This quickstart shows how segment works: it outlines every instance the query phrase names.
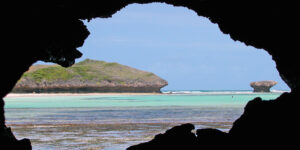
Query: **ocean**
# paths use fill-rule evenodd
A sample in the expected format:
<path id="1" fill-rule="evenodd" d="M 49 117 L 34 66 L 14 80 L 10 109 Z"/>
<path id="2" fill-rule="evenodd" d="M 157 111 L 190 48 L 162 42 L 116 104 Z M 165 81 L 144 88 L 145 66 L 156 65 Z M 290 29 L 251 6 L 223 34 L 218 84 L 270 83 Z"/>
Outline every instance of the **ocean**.
<path id="1" fill-rule="evenodd" d="M 156 134 L 161 133 L 174 126 L 186 123 L 195 123 L 196 129 L 207 128 L 216 128 L 225 132 L 228 132 L 232 125 L 233 121 L 237 119 L 243 113 L 243 109 L 249 100 L 260 97 L 264 100 L 271 100 L 277 98 L 282 92 L 278 91 L 267 93 L 253 93 L 250 91 L 201 91 L 197 90 L 189 91 L 180 91 L 163 91 L 164 94 L 158 95 L 107 95 L 73 96 L 45 96 L 23 97 L 9 97 L 5 98 L 5 106 L 6 122 L 7 126 L 11 127 L 15 135 L 18 139 L 25 138 L 30 138 L 34 149 L 81 149 L 122 150 L 127 148 L 128 146 L 151 140 Z"/>

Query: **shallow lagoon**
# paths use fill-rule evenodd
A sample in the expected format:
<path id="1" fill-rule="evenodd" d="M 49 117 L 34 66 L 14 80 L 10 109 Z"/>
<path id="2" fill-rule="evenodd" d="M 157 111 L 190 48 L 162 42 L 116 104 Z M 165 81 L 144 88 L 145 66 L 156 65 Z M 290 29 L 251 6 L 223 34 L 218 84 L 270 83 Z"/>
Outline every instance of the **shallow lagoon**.
<path id="1" fill-rule="evenodd" d="M 217 128 L 225 132 L 229 130 L 233 121 L 237 119 L 243 112 L 243 108 L 248 101 L 256 97 L 261 97 L 265 100 L 269 100 L 277 97 L 282 93 L 258 93 L 260 94 L 231 92 L 227 93 L 206 93 L 202 94 L 174 94 L 152 95 L 109 95 L 77 96 L 19 97 L 5 98 L 6 124 L 11 127 L 17 138 L 30 138 L 34 149 L 96 149 L 113 150 L 126 149 L 128 146 L 152 139 L 156 134 L 161 133 L 175 125 L 186 123 L 194 123 L 197 129 L 202 128 Z"/>

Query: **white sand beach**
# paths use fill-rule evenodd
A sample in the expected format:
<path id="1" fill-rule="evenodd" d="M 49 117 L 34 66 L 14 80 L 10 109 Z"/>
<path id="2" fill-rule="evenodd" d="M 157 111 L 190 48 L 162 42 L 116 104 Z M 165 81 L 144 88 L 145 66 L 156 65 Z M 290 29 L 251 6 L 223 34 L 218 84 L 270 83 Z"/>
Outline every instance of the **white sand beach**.
<path id="1" fill-rule="evenodd" d="M 104 96 L 108 95 L 110 96 L 127 95 L 160 95 L 164 93 L 11 93 L 6 96 L 7 97 L 39 97 L 60 96 L 88 96 L 95 95 Z"/>

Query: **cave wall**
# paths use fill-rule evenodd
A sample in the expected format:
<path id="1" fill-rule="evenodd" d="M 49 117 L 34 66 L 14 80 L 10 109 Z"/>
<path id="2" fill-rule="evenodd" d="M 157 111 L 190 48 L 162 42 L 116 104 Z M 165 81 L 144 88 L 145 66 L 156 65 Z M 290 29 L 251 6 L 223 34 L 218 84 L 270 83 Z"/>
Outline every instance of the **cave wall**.
<path id="1" fill-rule="evenodd" d="M 2 71 L 0 81 L 0 94 L 1 98 L 0 107 L 0 144 L 8 144 L 7 139 L 13 143 L 21 142 L 16 140 L 10 130 L 5 126 L 4 107 L 3 97 L 10 92 L 15 84 L 24 72 L 35 62 L 39 60 L 56 63 L 66 67 L 70 66 L 74 63 L 75 59 L 80 57 L 81 53 L 76 48 L 82 46 L 89 33 L 81 19 L 105 18 L 109 17 L 129 4 L 136 3 L 144 4 L 154 2 L 160 2 L 176 6 L 183 6 L 195 11 L 200 16 L 209 18 L 212 23 L 216 23 L 224 34 L 229 34 L 232 39 L 240 41 L 244 43 L 266 51 L 271 55 L 282 78 L 288 85 L 291 89 L 293 94 L 292 99 L 298 99 L 298 92 L 300 81 L 299 61 L 297 51 L 298 43 L 299 23 L 296 21 L 299 17 L 299 10 L 294 2 L 275 1 L 249 0 L 242 1 L 234 0 L 221 1 L 215 0 L 191 0 L 187 1 L 177 0 L 112 0 L 92 1 L 90 0 L 82 1 L 58 0 L 46 1 L 39 1 L 41 2 L 29 1 L 18 2 L 14 1 L 6 2 L 4 6 L 7 8 L 1 10 L 2 28 L 1 26 L 2 46 L 0 63 Z M 245 109 L 244 115 L 240 119 L 250 123 L 256 121 L 255 117 L 247 120 L 249 109 Z M 254 106 L 270 109 L 277 108 L 279 104 L 269 105 L 258 103 Z M 240 126 L 243 131 L 252 131 L 250 126 L 245 125 L 246 123 L 239 124 L 235 122 L 235 127 Z M 288 106 L 296 105 L 289 101 L 284 98 Z M 261 122 L 260 127 L 268 128 L 265 122 Z M 250 115 L 255 114 L 259 116 L 261 114 L 250 111 Z M 290 119 L 288 124 L 294 123 Z M 281 110 L 274 109 L 279 113 Z"/>
<path id="2" fill-rule="evenodd" d="M 89 32 L 81 20 L 84 19 L 105 18 L 109 17 L 129 4 L 136 3 L 142 3 L 161 2 L 176 6 L 181 6 L 186 7 L 196 12 L 200 16 L 208 17 L 212 23 L 217 23 L 221 31 L 225 34 L 229 34 L 232 39 L 240 41 L 244 43 L 267 51 L 275 61 L 280 74 L 289 87 L 293 89 L 299 86 L 300 82 L 300 73 L 295 64 L 297 64 L 297 36 L 299 23 L 296 20 L 298 12 L 297 5 L 290 3 L 257 0 L 247 1 L 240 1 L 230 0 L 226 1 L 210 0 L 191 0 L 187 1 L 177 0 L 155 0 L 125 0 L 121 1 L 117 0 L 101 1 L 75 1 L 61 0 L 59 1 L 27 2 L 22 2 L 16 3 L 12 2 L 6 5 L 9 11 L 1 14 L 4 25 L 2 28 L 2 35 L 5 39 L 1 42 L 6 48 L 2 50 L 2 61 L 3 68 L 7 66 L 5 62 L 10 64 L 7 69 L 14 68 L 6 71 L 14 71 L 14 77 L 8 76 L 17 80 L 20 78 L 16 74 L 22 74 L 30 65 L 38 60 L 57 63 L 66 67 L 72 65 L 75 59 L 80 57 L 81 53 L 76 49 L 82 45 L 89 34 Z M 0 96 L 2 97 L 10 91 L 15 82 L 8 83 L 7 79 L 2 82 L 9 85 L 1 87 Z M 12 63 L 19 63 L 16 68 Z M 17 71 L 18 68 L 24 68 Z"/>

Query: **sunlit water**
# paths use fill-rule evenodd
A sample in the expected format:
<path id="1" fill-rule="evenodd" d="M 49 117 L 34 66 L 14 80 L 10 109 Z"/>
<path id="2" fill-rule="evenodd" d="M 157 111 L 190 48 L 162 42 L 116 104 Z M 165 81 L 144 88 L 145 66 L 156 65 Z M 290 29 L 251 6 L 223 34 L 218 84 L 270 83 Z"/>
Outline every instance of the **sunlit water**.
<path id="1" fill-rule="evenodd" d="M 15 97 L 5 98 L 6 124 L 12 128 L 17 138 L 30 138 L 34 149 L 98 149 L 113 150 L 126 149 L 128 146 L 152 139 L 155 134 L 161 133 L 175 125 L 186 123 L 194 123 L 197 129 L 202 128 L 216 128 L 226 132 L 230 129 L 232 122 L 238 118 L 243 112 L 243 107 L 251 100 L 256 97 L 260 97 L 265 100 L 270 100 L 278 97 L 281 93 L 264 93 L 254 94 L 250 92 L 191 92 L 187 94 L 141 95 L 136 96 L 132 95 L 108 96 L 59 96 L 37 97 Z M 176 94 L 182 92 L 172 92 Z"/>

